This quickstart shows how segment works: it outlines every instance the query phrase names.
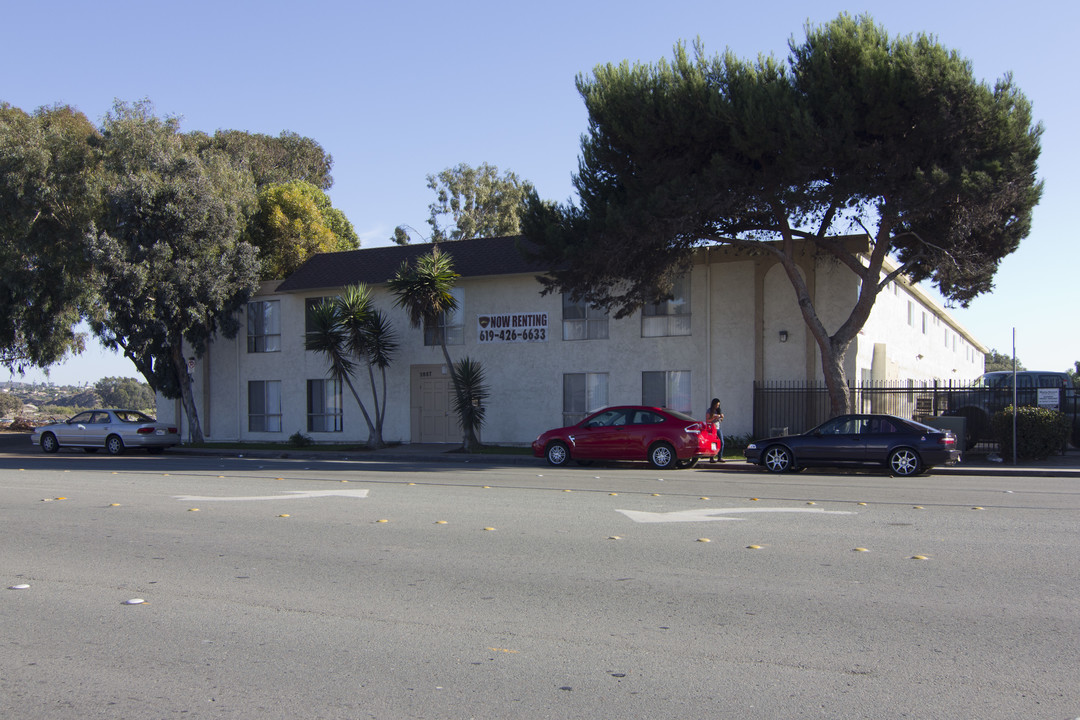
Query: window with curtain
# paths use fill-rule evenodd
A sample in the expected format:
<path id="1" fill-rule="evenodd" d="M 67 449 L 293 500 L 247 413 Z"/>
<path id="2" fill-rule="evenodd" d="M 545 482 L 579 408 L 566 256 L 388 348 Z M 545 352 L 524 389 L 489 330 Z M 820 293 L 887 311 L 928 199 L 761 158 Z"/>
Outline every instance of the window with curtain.
<path id="1" fill-rule="evenodd" d="M 691 371 L 644 371 L 642 375 L 642 404 L 647 406 L 668 408 L 692 415 L 691 380 Z"/>
<path id="2" fill-rule="evenodd" d="M 340 382 L 333 379 L 307 380 L 307 431 L 312 432 L 341 432 L 343 428 L 342 421 L 342 395 Z"/>
<path id="3" fill-rule="evenodd" d="M 281 432 L 282 426 L 281 393 L 281 381 L 248 381 L 248 413 L 249 417 L 248 430 L 252 432 Z"/>
<path id="4" fill-rule="evenodd" d="M 608 404 L 608 373 L 569 373 L 563 375 L 563 417 L 564 425 L 571 425 L 581 420 L 589 413 L 604 407 Z"/>
<path id="5" fill-rule="evenodd" d="M 325 302 L 334 302 L 335 296 L 323 296 L 320 297 L 305 298 L 305 335 L 312 333 L 314 329 L 312 323 L 312 315 L 315 308 Z"/>
<path id="6" fill-rule="evenodd" d="M 685 336 L 691 334 L 690 278 L 688 274 L 675 282 L 672 288 L 672 298 L 663 302 L 647 305 L 642 308 L 642 337 Z"/>
<path id="7" fill-rule="evenodd" d="M 247 352 L 252 353 L 276 352 L 281 350 L 280 307 L 280 302 L 275 300 L 250 302 L 247 307 Z"/>
<path id="8" fill-rule="evenodd" d="M 444 336 L 447 345 L 464 345 L 464 293 L 462 288 L 456 287 L 451 289 L 451 293 L 457 301 L 457 307 L 454 311 L 441 314 L 435 324 L 424 323 L 424 346 L 438 346 Z"/>
<path id="9" fill-rule="evenodd" d="M 563 323 L 563 340 L 575 340 L 608 339 L 608 312 L 583 301 L 573 302 L 569 294 L 563 292 L 562 299 Z"/>

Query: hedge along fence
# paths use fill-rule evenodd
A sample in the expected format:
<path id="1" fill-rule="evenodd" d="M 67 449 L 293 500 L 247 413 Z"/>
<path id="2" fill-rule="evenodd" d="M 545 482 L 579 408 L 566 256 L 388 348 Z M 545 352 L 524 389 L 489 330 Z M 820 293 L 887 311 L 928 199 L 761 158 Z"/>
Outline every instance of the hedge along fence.
<path id="1" fill-rule="evenodd" d="M 1072 428 L 1069 418 L 1062 412 L 1046 408 L 1022 406 L 1016 414 L 1016 430 L 1017 436 L 1016 449 L 1017 459 L 1044 459 L 1049 456 L 1064 451 Z M 1010 406 L 1002 411 L 995 413 L 991 421 L 992 432 L 999 445 L 1002 457 L 1012 461 L 1013 441 L 1013 420 L 1014 408 Z"/>

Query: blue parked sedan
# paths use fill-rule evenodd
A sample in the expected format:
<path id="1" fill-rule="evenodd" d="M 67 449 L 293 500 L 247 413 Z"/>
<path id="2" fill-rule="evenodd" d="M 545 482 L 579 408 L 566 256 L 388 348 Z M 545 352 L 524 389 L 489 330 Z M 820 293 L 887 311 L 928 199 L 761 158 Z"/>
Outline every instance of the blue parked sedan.
<path id="1" fill-rule="evenodd" d="M 761 465 L 770 472 L 781 473 L 813 466 L 846 467 L 865 466 L 884 466 L 894 475 L 912 476 L 937 465 L 954 463 L 960 458 L 956 440 L 951 431 L 938 429 L 913 421 L 889 415 L 873 414 L 851 414 L 838 416 L 803 434 L 754 441 L 745 449 L 748 462 Z"/>

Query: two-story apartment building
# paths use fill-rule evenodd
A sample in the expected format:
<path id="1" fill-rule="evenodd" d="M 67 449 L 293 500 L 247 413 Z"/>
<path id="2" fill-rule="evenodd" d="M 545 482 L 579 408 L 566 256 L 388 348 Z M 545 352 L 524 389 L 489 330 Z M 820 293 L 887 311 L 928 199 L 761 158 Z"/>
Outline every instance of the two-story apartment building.
<path id="1" fill-rule="evenodd" d="M 546 272 L 518 252 L 519 238 L 482 238 L 442 244 L 461 276 L 454 291 L 460 308 L 441 322 L 453 360 L 468 356 L 483 363 L 491 393 L 481 436 L 485 443 L 528 444 L 543 430 L 570 422 L 604 405 L 625 403 L 667 406 L 701 417 L 711 397 L 722 398 L 728 435 L 751 432 L 753 381 L 808 381 L 822 378 L 819 354 L 799 312 L 793 290 L 781 267 L 767 255 L 749 255 L 722 246 L 699 249 L 690 272 L 675 286 L 674 297 L 618 321 L 602 311 L 557 294 L 543 296 L 536 277 Z M 205 436 L 212 440 L 285 440 L 298 430 L 319 442 L 364 442 L 368 429 L 354 399 L 327 375 L 326 359 L 304 348 L 307 310 L 351 283 L 371 285 L 376 305 L 389 316 L 401 344 L 389 370 L 385 441 L 422 444 L 461 441 L 452 407 L 450 378 L 433 328 L 413 329 L 384 286 L 403 263 L 431 251 L 430 244 L 373 248 L 315 256 L 288 279 L 266 282 L 246 307 L 246 330 L 232 340 L 219 339 L 193 365 L 195 395 Z M 870 318 L 847 357 L 846 373 L 851 380 L 970 379 L 982 373 L 985 349 L 921 290 L 899 280 L 881 293 Z M 837 264 L 807 256 L 801 266 L 821 318 L 830 329 L 846 317 L 857 297 L 858 279 Z M 159 400 L 159 417 L 184 422 L 178 402 Z M 368 408 L 372 406 L 366 369 L 362 367 L 354 384 Z"/>

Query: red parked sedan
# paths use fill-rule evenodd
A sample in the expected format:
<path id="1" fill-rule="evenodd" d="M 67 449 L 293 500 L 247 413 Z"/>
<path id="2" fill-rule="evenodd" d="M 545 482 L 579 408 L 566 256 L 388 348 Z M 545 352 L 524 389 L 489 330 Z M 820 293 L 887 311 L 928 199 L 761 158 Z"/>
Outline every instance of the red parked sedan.
<path id="1" fill-rule="evenodd" d="M 648 461 L 657 469 L 692 467 L 699 459 L 715 456 L 721 449 L 714 430 L 704 423 L 678 411 L 646 406 L 618 406 L 604 409 L 588 416 L 575 425 L 546 431 L 532 443 L 535 457 L 545 457 L 551 465 L 562 466 L 571 460 L 582 461 L 605 460 Z"/>

